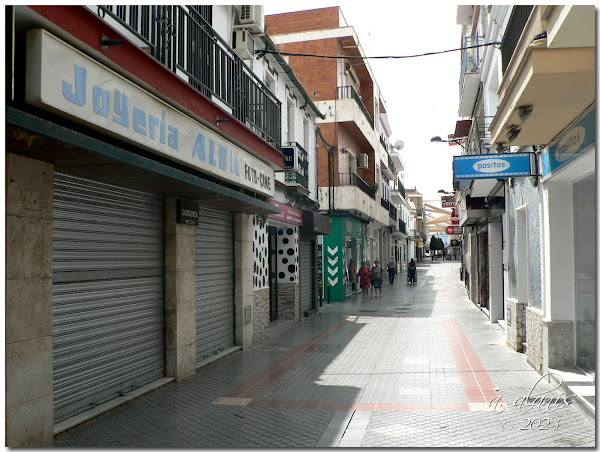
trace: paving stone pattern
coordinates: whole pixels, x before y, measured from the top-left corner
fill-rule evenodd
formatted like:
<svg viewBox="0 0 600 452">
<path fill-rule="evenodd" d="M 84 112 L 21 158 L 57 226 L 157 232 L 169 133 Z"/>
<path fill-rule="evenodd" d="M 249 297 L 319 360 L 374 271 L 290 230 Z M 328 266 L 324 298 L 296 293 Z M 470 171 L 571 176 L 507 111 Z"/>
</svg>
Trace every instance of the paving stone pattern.
<svg viewBox="0 0 600 452">
<path fill-rule="evenodd" d="M 555 401 L 565 397 L 527 364 L 524 355 L 511 349 L 499 331 L 468 299 L 459 276 L 459 264 L 455 262 L 436 262 L 420 265 L 418 284 L 408 286 L 401 277 L 393 286 L 384 283 L 382 298 L 354 296 L 344 303 L 325 304 L 319 313 L 302 321 L 281 327 L 260 345 L 227 357 L 181 382 L 163 387 L 56 437 L 54 447 L 160 447 L 164 448 L 305 447 L 595 447 L 594 423 L 574 405 L 526 404 L 521 402 L 529 394 Z M 482 403 L 497 395 L 499 404 Z"/>
</svg>

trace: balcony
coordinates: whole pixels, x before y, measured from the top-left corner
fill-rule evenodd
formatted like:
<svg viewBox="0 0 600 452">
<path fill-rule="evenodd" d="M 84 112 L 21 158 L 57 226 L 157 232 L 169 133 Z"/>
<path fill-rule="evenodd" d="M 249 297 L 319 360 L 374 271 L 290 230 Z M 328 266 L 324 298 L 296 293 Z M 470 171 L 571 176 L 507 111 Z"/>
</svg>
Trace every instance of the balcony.
<svg viewBox="0 0 600 452">
<path fill-rule="evenodd" d="M 390 203 L 389 214 L 390 219 L 394 220 L 394 223 L 397 219 L 397 210 L 395 206 L 391 204 Z"/>
<path fill-rule="evenodd" d="M 385 208 L 385 209 L 389 211 L 390 209 L 390 205 L 389 201 L 388 201 L 383 198 L 380 199 L 381 206 Z"/>
<path fill-rule="evenodd" d="M 338 87 L 337 94 L 339 99 L 353 99 L 356 103 L 360 109 L 370 125 L 371 129 L 375 128 L 374 127 L 374 122 L 368 110 L 362 101 L 361 97 L 358 94 L 353 86 L 344 86 Z"/>
<path fill-rule="evenodd" d="M 399 220 L 398 225 L 399 223 L 399 231 L 404 234 L 406 234 L 407 233 L 406 224 L 403 220 Z"/>
<path fill-rule="evenodd" d="M 339 173 L 339 186 L 354 186 L 360 189 L 364 193 L 373 199 L 376 197 L 376 193 L 370 185 L 361 178 L 355 173 Z"/>
<path fill-rule="evenodd" d="M 463 43 L 462 64 L 459 85 L 459 116 L 467 117 L 472 115 L 479 89 L 480 79 L 480 66 L 483 52 L 481 47 L 474 47 L 483 44 L 483 37 L 479 36 L 466 36 Z"/>
<path fill-rule="evenodd" d="M 467 139 L 466 147 L 469 154 L 488 154 L 491 147 L 492 149 L 490 137 L 489 127 L 494 118 L 493 116 L 478 116 L 473 119 Z"/>
<path fill-rule="evenodd" d="M 502 50 L 505 68 L 503 78 L 498 89 L 499 103 L 496 115 L 490 126 L 491 144 L 509 146 L 546 145 L 595 101 L 595 11 L 593 5 L 557 5 L 553 6 L 534 6 L 524 24 L 525 11 L 516 6 L 502 45 Z"/>
<path fill-rule="evenodd" d="M 281 144 L 281 105 L 279 101 L 213 29 L 201 14 L 202 10 L 200 6 L 153 6 L 131 5 L 124 6 L 111 5 L 98 7 L 98 15 L 113 25 L 115 21 L 127 31 L 140 46 L 174 73 L 185 80 L 199 92 L 223 106 L 235 117 L 260 137 L 280 150 Z"/>
</svg>

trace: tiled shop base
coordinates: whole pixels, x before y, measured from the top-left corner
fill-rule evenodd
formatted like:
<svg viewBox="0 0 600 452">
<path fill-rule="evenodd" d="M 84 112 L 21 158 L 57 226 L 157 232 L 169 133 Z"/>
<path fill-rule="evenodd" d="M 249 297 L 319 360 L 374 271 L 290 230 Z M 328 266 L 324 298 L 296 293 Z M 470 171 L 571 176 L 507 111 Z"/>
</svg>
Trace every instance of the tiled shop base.
<svg viewBox="0 0 600 452">
<path fill-rule="evenodd" d="M 489 402 L 503 403 L 499 393 L 456 318 L 452 317 L 414 319 L 416 318 L 349 316 L 317 334 L 217 400 L 212 404 L 357 411 L 436 410 L 485 410 L 494 408 Z"/>
</svg>

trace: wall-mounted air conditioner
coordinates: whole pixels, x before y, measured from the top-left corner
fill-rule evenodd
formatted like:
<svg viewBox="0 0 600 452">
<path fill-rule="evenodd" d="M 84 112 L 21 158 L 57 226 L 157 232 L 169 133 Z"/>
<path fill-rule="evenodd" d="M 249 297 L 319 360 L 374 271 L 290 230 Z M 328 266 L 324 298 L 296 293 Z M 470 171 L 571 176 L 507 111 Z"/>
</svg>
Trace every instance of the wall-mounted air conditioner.
<svg viewBox="0 0 600 452">
<path fill-rule="evenodd" d="M 244 26 L 244 28 L 248 29 L 254 33 L 264 33 L 264 7 L 261 5 L 240 5 L 239 8 L 239 24 Z"/>
<path fill-rule="evenodd" d="M 359 156 L 358 161 L 357 168 L 364 169 L 368 168 L 369 166 L 368 158 L 368 154 L 364 153 L 361 153 Z"/>
<path fill-rule="evenodd" d="M 255 45 L 254 40 L 251 35 L 247 30 L 243 29 L 237 29 L 233 31 L 233 40 L 232 45 L 233 49 L 240 58 L 245 59 L 250 59 L 254 58 Z"/>
</svg>

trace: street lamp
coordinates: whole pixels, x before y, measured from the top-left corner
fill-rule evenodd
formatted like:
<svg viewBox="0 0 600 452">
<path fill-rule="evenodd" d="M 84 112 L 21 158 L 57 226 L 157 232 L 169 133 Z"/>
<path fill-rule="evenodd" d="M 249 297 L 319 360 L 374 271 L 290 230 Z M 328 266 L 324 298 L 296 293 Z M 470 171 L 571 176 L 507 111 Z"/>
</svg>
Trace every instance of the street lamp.
<svg viewBox="0 0 600 452">
<path fill-rule="evenodd" d="M 447 140 L 443 140 L 440 136 L 435 136 L 431 138 L 430 142 L 443 142 L 451 144 L 453 143 L 458 144 L 466 151 L 466 147 L 461 143 L 465 140 L 459 138 Z"/>
</svg>

